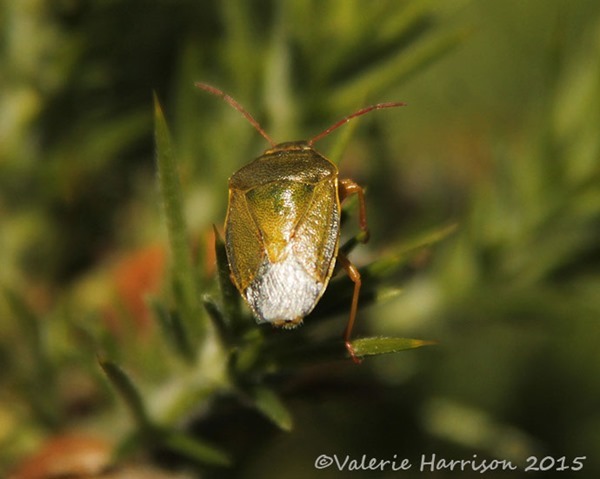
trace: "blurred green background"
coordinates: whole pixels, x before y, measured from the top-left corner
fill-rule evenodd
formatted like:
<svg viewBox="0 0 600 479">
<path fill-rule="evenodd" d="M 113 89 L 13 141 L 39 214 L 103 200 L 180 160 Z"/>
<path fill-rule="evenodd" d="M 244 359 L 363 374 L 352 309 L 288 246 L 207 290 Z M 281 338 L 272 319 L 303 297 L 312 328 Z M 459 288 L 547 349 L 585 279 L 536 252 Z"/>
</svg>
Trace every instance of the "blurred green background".
<svg viewBox="0 0 600 479">
<path fill-rule="evenodd" d="M 0 471 L 11 469 L 55 435 L 74 430 L 116 442 L 133 426 L 98 365 L 96 353 L 106 354 L 132 373 L 152 414 L 164 417 L 170 394 L 186 388 L 187 380 L 207 384 L 205 398 L 181 407 L 169 427 L 206 438 L 232 456 L 230 468 L 189 462 L 140 446 L 135 457 L 204 477 L 347 477 L 334 467 L 316 471 L 313 465 L 319 454 L 387 459 L 406 457 L 416 465 L 402 477 L 423 477 L 416 467 L 422 453 L 449 459 L 507 459 L 520 466 L 510 477 L 530 476 L 522 470 L 528 456 L 557 460 L 541 477 L 579 456 L 586 456 L 579 477 L 599 477 L 600 461 L 600 6 L 595 0 L 417 1 L 301 0 L 275 1 L 109 0 L 1 0 L 0 5 L 0 387 Z M 399 250 L 423 233 L 456 222 L 456 232 L 416 258 L 375 293 L 383 300 L 359 313 L 357 335 L 388 335 L 438 340 L 437 346 L 365 359 L 359 367 L 346 360 L 309 362 L 300 368 L 265 370 L 258 380 L 274 387 L 294 419 L 294 429 L 285 433 L 229 392 L 222 370 L 209 361 L 190 367 L 171 357 L 144 298 L 170 298 L 167 237 L 156 178 L 152 92 L 158 94 L 172 135 L 190 241 L 203 289 L 214 291 L 211 224 L 223 225 L 229 175 L 266 149 L 265 141 L 228 104 L 193 87 L 195 80 L 216 85 L 240 101 L 278 142 L 309 137 L 365 104 L 405 100 L 406 108 L 371 113 L 318 143 L 317 150 L 340 158 L 341 175 L 366 186 L 371 241 L 350 256 L 360 266 Z M 349 305 L 337 312 L 331 330 L 341 334 Z M 356 471 L 352 477 L 395 477 L 400 472 Z M 302 334 L 318 342 L 320 329 L 308 318 Z M 459 477 L 477 477 L 470 469 Z"/>
</svg>

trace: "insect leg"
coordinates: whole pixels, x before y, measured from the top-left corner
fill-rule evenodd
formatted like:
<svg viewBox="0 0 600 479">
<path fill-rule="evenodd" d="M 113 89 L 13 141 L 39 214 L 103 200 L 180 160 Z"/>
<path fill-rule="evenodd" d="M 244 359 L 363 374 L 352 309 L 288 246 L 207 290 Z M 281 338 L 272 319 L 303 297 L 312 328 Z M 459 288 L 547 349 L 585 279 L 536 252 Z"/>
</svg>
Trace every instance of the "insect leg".
<svg viewBox="0 0 600 479">
<path fill-rule="evenodd" d="M 369 238 L 369 233 L 366 215 L 366 209 L 364 193 L 364 189 L 351 179 L 339 179 L 339 192 L 340 202 L 344 201 L 344 199 L 353 194 L 357 194 L 359 203 L 359 226 L 365 237 L 360 242 L 366 243 Z"/>
<path fill-rule="evenodd" d="M 351 344 L 350 339 L 357 312 L 359 295 L 361 284 L 361 277 L 358 270 L 341 251 L 338 254 L 338 260 L 354 284 L 354 288 L 349 319 L 344 332 L 344 338 L 345 346 L 354 363 L 358 364 L 362 361 L 356 356 L 354 349 Z"/>
</svg>

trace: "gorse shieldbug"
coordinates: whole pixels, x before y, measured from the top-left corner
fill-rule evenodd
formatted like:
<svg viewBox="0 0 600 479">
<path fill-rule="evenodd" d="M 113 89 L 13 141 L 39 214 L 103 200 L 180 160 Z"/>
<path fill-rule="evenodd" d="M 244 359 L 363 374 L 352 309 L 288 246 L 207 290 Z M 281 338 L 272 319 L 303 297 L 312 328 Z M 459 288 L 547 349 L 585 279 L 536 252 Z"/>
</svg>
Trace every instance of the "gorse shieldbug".
<svg viewBox="0 0 600 479">
<path fill-rule="evenodd" d="M 350 195 L 357 194 L 359 202 L 359 224 L 366 242 L 368 232 L 363 189 L 351 179 L 338 179 L 338 168 L 313 148 L 313 144 L 351 119 L 374 110 L 402 106 L 404 103 L 383 103 L 370 106 L 352 113 L 309 140 L 277 143 L 270 138 L 254 118 L 234 99 L 217 88 L 201 83 L 196 83 L 197 87 L 222 98 L 242 114 L 271 145 L 262 155 L 233 174 L 229 180 L 229 201 L 225 227 L 225 244 L 232 280 L 260 323 L 267 322 L 279 327 L 294 328 L 311 312 L 323 294 L 332 275 L 337 259 L 354 283 L 354 287 L 349 318 L 344 334 L 345 345 L 352 359 L 358 361 L 350 341 L 357 310 L 361 278 L 358 270 L 339 249 L 341 202 Z"/>
</svg>

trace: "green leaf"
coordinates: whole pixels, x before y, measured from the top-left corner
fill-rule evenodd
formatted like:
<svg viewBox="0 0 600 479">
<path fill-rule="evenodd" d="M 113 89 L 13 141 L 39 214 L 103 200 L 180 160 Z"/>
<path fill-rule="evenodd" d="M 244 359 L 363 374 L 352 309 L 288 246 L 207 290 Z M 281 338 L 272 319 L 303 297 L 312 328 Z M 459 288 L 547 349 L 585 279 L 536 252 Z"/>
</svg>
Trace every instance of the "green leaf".
<svg viewBox="0 0 600 479">
<path fill-rule="evenodd" d="M 170 312 L 163 304 L 155 300 L 151 300 L 150 306 L 159 325 L 164 333 L 167 342 L 180 357 L 189 362 L 193 362 L 195 355 L 192 345 L 186 332 L 185 326 L 182 322 L 181 317 L 177 312 Z"/>
<path fill-rule="evenodd" d="M 396 254 L 407 254 L 419 249 L 433 245 L 443 240 L 455 232 L 458 227 L 458 223 L 449 223 L 424 232 L 411 239 L 401 242 Z"/>
<path fill-rule="evenodd" d="M 354 349 L 356 356 L 360 357 L 398 352 L 406 350 L 413 349 L 425 346 L 438 344 L 434 341 L 404 338 L 384 337 L 370 337 L 357 339 L 351 342 L 352 346 Z"/>
<path fill-rule="evenodd" d="M 293 422 L 291 414 L 279 397 L 269 388 L 261 386 L 257 386 L 251 391 L 250 395 L 254 403 L 254 406 L 265 416 L 281 429 L 285 431 L 291 431 L 293 426 Z"/>
<path fill-rule="evenodd" d="M 229 455 L 215 446 L 184 433 L 170 431 L 162 438 L 161 442 L 166 448 L 187 458 L 195 462 L 202 464 L 208 464 L 218 466 L 228 466 L 232 463 Z"/>
<path fill-rule="evenodd" d="M 215 226 L 214 230 L 215 236 L 215 250 L 216 256 L 218 277 L 223 306 L 223 310 L 225 317 L 228 322 L 230 327 L 235 331 L 239 331 L 245 329 L 247 323 L 242 314 L 240 293 L 232 282 L 230 276 L 230 270 L 227 258 L 225 244 Z"/>
<path fill-rule="evenodd" d="M 428 248 L 438 243 L 456 231 L 458 226 L 456 223 L 450 223 L 419 234 L 413 238 L 402 242 L 391 250 L 391 254 L 388 254 L 370 264 L 365 268 L 361 269 L 361 274 L 370 280 L 388 277 L 398 272 L 409 263 L 414 258 Z"/>
<path fill-rule="evenodd" d="M 218 306 L 209 296 L 205 296 L 202 301 L 204 308 L 212 322 L 219 337 L 224 344 L 229 345 L 232 343 L 232 336 L 225 318 Z"/>
<path fill-rule="evenodd" d="M 156 155 L 159 187 L 165 215 L 171 255 L 174 287 L 180 291 L 179 307 L 188 333 L 192 331 L 200 338 L 206 329 L 206 320 L 200 310 L 196 285 L 196 280 L 190 248 L 188 242 L 187 226 L 185 220 L 182 195 L 177 162 L 172 147 L 170 135 L 165 119 L 158 100 L 155 94 L 154 104 Z"/>
<path fill-rule="evenodd" d="M 148 415 L 141 395 L 138 390 L 129 377 L 121 368 L 111 361 L 99 359 L 100 366 L 127 406 L 140 430 L 149 431 L 153 429 L 152 423 Z"/>
</svg>

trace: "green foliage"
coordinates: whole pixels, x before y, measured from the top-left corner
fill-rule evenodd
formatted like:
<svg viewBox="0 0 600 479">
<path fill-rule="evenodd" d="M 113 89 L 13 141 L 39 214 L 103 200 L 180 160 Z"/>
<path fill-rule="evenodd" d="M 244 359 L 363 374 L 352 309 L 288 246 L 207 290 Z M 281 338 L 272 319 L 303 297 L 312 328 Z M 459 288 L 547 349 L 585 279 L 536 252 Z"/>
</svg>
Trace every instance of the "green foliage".
<svg viewBox="0 0 600 479">
<path fill-rule="evenodd" d="M 172 264 L 174 293 L 178 300 L 178 309 L 177 314 L 171 322 L 172 328 L 183 332 L 177 336 L 192 344 L 185 346 L 186 355 L 200 339 L 205 329 L 204 318 L 201 314 L 199 305 L 196 276 L 193 268 L 191 251 L 188 245 L 189 241 L 188 231 L 184 217 L 183 200 L 177 164 L 171 143 L 170 136 L 161 108 L 155 95 L 154 99 L 155 135 L 158 179 L 167 227 Z"/>
<path fill-rule="evenodd" d="M 117 452 L 117 467 L 137 458 L 206 477 L 305 477 L 320 453 L 416 458 L 432 449 L 445 458 L 489 457 L 523 464 L 526 456 L 587 457 L 583 471 L 591 477 L 600 473 L 599 451 L 600 253 L 600 13 L 596 1 L 379 1 L 366 8 L 360 0 L 180 2 L 0 1 L 0 443 L 0 476 L 49 439 L 72 429 L 107 438 Z M 359 268 L 363 282 L 353 346 L 363 362 L 357 367 L 348 359 L 342 338 L 354 284 L 337 271 L 321 301 L 302 327 L 290 332 L 257 325 L 232 284 L 220 230 L 227 201 L 227 177 L 266 148 L 264 140 L 226 103 L 193 87 L 196 80 L 211 83 L 237 98 L 277 142 L 308 138 L 359 107 L 382 101 L 407 101 L 407 108 L 376 112 L 344 126 L 316 146 L 340 166 L 341 175 L 366 186 L 371 242 L 356 232 L 356 202 L 344 204 L 342 248 Z"/>
<path fill-rule="evenodd" d="M 383 354 L 392 353 L 434 344 L 436 342 L 403 338 L 378 337 L 359 338 L 352 342 L 355 352 L 359 357 Z"/>
</svg>

